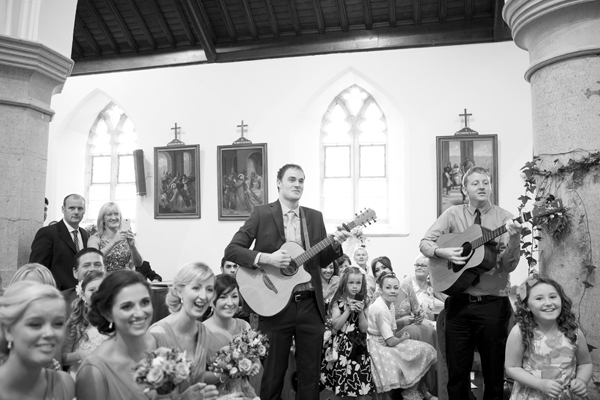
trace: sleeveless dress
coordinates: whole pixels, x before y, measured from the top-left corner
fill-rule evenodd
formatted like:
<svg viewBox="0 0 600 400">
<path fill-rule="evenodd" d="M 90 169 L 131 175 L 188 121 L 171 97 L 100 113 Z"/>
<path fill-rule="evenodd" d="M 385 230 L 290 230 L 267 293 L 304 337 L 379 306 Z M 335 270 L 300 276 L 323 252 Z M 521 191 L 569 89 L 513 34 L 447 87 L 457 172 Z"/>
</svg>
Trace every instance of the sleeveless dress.
<svg viewBox="0 0 600 400">
<path fill-rule="evenodd" d="M 563 386 L 567 386 L 576 375 L 577 366 L 576 357 L 577 345 L 570 343 L 569 339 L 560 331 L 555 339 L 548 339 L 539 329 L 535 329 L 531 347 L 523 354 L 522 368 L 537 378 L 557 380 Z M 539 391 L 525 386 L 515 381 L 510 400 L 545 400 L 550 398 Z M 570 389 L 567 389 L 559 395 L 558 400 L 578 400 L 582 398 L 572 393 Z"/>
<path fill-rule="evenodd" d="M 81 373 L 88 368 L 97 369 L 100 373 L 102 377 L 102 385 L 106 391 L 107 395 L 107 399 L 148 400 L 148 397 L 143 393 L 143 388 L 135 383 L 133 376 L 133 371 L 128 375 L 121 375 L 116 373 L 104 359 L 96 355 L 92 354 L 83 360 L 82 364 L 78 372 L 78 380 L 81 379 Z"/>
<path fill-rule="evenodd" d="M 123 240 L 114 245 L 110 252 L 104 256 L 104 262 L 108 274 L 116 270 L 123 269 L 129 269 L 129 265 L 131 258 L 131 254 L 129 246 L 126 240 Z M 105 237 L 100 237 L 99 249 L 106 247 L 110 240 L 103 238 Z"/>
<path fill-rule="evenodd" d="M 110 338 L 110 336 L 99 333 L 96 327 L 90 325 L 86 331 L 89 340 L 82 340 L 73 348 L 73 352 L 81 350 L 93 352 L 105 341 Z M 76 376 L 76 372 L 81 364 L 81 360 L 78 363 L 74 364 L 69 368 L 69 372 L 74 380 Z"/>
<path fill-rule="evenodd" d="M 322 358 L 320 379 L 325 388 L 332 391 L 336 396 L 345 397 L 354 397 L 366 395 L 372 392 L 371 359 L 366 347 L 366 334 L 359 331 L 359 317 L 358 313 L 351 313 L 346 322 L 338 332 L 334 334 L 333 343 L 337 345 L 338 359 L 333 362 L 327 362 L 324 357 Z M 337 303 L 342 314 L 346 306 L 345 301 L 339 299 Z M 357 337 L 361 340 L 351 340 L 351 337 Z"/>
<path fill-rule="evenodd" d="M 368 321 L 368 336 L 367 343 L 372 362 L 372 372 L 373 382 L 378 393 L 386 392 L 400 388 L 405 389 L 417 384 L 435 362 L 437 357 L 435 349 L 429 344 L 411 339 L 405 340 L 393 347 L 388 347 L 384 338 L 390 338 L 396 328 L 395 312 L 393 303 L 388 307 L 380 296 L 369 306 Z"/>
<path fill-rule="evenodd" d="M 197 321 L 198 330 L 195 354 L 191 358 L 192 364 L 191 365 L 190 379 L 188 381 L 184 382 L 179 385 L 179 392 L 182 393 L 191 385 L 199 382 L 203 382 L 207 363 L 207 351 L 208 340 L 207 336 L 210 334 L 201 322 Z M 157 347 L 169 347 L 180 348 L 175 332 L 169 324 L 163 321 L 158 321 L 150 327 L 161 326 L 165 332 L 164 334 L 152 333 L 155 338 L 157 343 Z M 186 358 L 190 358 L 188 354 Z"/>
<path fill-rule="evenodd" d="M 73 400 L 69 396 L 69 392 L 68 388 L 65 384 L 58 371 L 48 369 L 44 368 L 45 374 L 46 372 L 47 386 L 46 391 L 44 395 L 43 400 Z"/>
</svg>

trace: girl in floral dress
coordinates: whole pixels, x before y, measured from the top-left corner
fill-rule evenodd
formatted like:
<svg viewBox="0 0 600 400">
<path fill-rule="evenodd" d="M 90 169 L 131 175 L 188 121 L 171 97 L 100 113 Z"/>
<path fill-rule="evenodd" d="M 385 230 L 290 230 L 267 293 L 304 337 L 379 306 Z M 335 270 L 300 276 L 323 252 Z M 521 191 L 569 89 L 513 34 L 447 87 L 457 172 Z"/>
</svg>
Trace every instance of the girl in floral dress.
<svg viewBox="0 0 600 400">
<path fill-rule="evenodd" d="M 558 283 L 551 279 L 543 276 L 532 275 L 517 290 L 516 314 L 517 322 L 507 338 L 505 365 L 507 375 L 516 380 L 510 400 L 544 400 L 549 399 L 570 400 L 587 398 L 587 385 L 592 376 L 593 368 L 585 337 L 577 325 L 576 318 L 571 309 L 572 302 Z"/>
<path fill-rule="evenodd" d="M 330 307 L 332 315 L 332 326 L 334 333 L 331 339 L 332 344 L 322 362 L 321 371 L 321 383 L 334 393 L 334 398 L 350 398 L 365 399 L 368 394 L 372 392 L 371 360 L 366 347 L 366 332 L 367 328 L 366 305 L 366 282 L 362 273 L 357 267 L 347 267 L 340 280 L 338 288 L 332 299 Z"/>
</svg>

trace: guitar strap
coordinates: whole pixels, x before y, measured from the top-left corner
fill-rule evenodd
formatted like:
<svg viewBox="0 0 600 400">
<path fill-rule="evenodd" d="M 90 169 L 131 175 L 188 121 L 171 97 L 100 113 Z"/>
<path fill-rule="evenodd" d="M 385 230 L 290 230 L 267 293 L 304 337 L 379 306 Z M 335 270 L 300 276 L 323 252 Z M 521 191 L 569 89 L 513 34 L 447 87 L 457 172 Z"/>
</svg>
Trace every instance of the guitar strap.
<svg viewBox="0 0 600 400">
<path fill-rule="evenodd" d="M 310 243 L 308 235 L 308 231 L 306 223 L 306 220 L 303 209 L 302 207 L 299 207 L 300 211 L 300 216 L 302 227 L 303 234 L 304 238 L 304 248 L 305 250 L 310 248 Z"/>
</svg>

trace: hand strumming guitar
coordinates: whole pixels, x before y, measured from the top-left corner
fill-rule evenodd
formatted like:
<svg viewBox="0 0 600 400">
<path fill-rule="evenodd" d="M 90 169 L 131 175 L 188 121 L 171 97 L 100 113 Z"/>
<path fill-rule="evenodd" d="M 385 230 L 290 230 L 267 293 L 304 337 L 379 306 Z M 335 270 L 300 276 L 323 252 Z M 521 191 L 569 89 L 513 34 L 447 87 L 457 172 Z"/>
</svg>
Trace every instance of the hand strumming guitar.
<svg viewBox="0 0 600 400">
<path fill-rule="evenodd" d="M 292 258 L 291 257 L 286 250 L 280 249 L 273 253 L 262 253 L 259 259 L 258 264 L 262 266 L 271 266 L 277 268 L 285 268 L 289 266 Z"/>
<path fill-rule="evenodd" d="M 462 256 L 463 248 L 461 247 L 450 247 L 446 248 L 437 248 L 433 251 L 436 257 L 445 259 L 457 265 L 464 265 L 469 258 L 469 256 Z"/>
</svg>

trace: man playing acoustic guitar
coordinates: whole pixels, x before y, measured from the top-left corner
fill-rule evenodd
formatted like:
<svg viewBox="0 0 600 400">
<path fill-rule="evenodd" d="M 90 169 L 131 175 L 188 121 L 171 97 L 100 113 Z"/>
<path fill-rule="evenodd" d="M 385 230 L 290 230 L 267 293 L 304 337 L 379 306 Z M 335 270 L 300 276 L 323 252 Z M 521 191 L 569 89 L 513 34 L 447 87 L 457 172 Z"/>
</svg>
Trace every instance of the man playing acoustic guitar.
<svg viewBox="0 0 600 400">
<path fill-rule="evenodd" d="M 453 206 L 446 210 L 429 229 L 420 243 L 420 249 L 424 256 L 434 259 L 444 259 L 458 266 L 465 265 L 469 260 L 469 255 L 462 256 L 463 247 L 440 247 L 435 243 L 442 235 L 463 232 L 476 223 L 488 229 L 495 229 L 504 225 L 507 231 L 489 246 L 493 255 L 491 269 L 479 275 L 463 293 L 451 295 L 445 302 L 446 318 L 446 356 L 449 378 L 447 387 L 450 400 L 469 400 L 470 386 L 470 373 L 472 366 L 475 348 L 480 352 L 485 389 L 483 399 L 488 400 L 501 400 L 503 395 L 505 348 L 511 311 L 508 295 L 510 290 L 509 274 L 518 266 L 520 254 L 520 238 L 521 224 L 511 220 L 512 214 L 488 201 L 492 192 L 490 175 L 485 168 L 473 167 L 466 172 L 462 179 L 463 189 L 469 200 L 469 204 Z M 438 261 L 436 268 L 447 268 L 448 262 L 440 266 Z"/>
<path fill-rule="evenodd" d="M 282 311 L 267 317 L 261 317 L 258 329 L 267 335 L 270 341 L 270 349 L 264 364 L 264 373 L 261 385 L 260 398 L 264 400 L 280 399 L 287 368 L 292 339 L 295 338 L 297 370 L 298 374 L 298 398 L 310 400 L 319 398 L 319 371 L 324 329 L 325 311 L 323 301 L 320 268 L 329 264 L 342 255 L 340 243 L 350 236 L 349 232 L 338 230 L 333 234 L 334 238 L 333 243 L 326 247 L 306 264 L 306 268 L 310 274 L 309 281 L 294 287 L 291 298 L 287 297 L 282 302 L 289 302 Z M 292 258 L 288 251 L 280 249 L 285 242 L 296 242 L 306 249 L 327 237 L 322 214 L 318 211 L 298 205 L 303 193 L 305 175 L 300 166 L 286 163 L 278 172 L 277 181 L 279 200 L 272 203 L 255 207 L 248 219 L 234 236 L 225 251 L 225 258 L 237 264 L 242 268 L 276 267 L 282 269 L 290 266 Z M 256 291 L 268 291 L 267 285 Z M 243 293 L 246 302 L 250 302 L 247 295 Z M 259 279 L 257 286 L 263 284 Z M 254 241 L 254 248 L 249 249 Z"/>
</svg>

